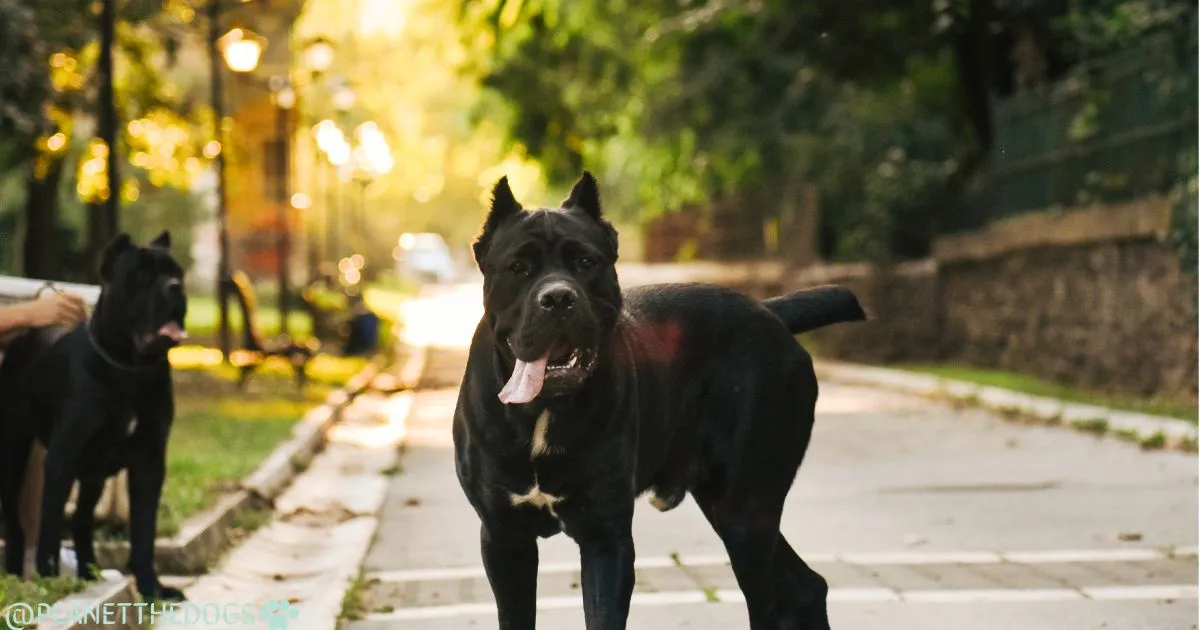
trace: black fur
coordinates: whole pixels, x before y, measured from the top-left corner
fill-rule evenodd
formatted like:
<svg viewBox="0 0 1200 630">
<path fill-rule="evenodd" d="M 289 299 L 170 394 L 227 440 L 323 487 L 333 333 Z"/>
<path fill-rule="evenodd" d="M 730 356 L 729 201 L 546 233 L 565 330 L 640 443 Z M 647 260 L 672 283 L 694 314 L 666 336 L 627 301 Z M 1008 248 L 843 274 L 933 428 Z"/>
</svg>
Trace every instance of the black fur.
<svg viewBox="0 0 1200 630">
<path fill-rule="evenodd" d="M 187 305 L 181 284 L 183 271 L 169 253 L 170 237 L 165 232 L 146 247 L 138 247 L 123 234 L 106 249 L 101 266 L 103 289 L 89 323 L 75 327 L 34 329 L 18 337 L 7 348 L 0 372 L 0 503 L 6 521 L 5 571 L 20 574 L 23 567 L 25 540 L 18 518 L 18 499 L 33 438 L 47 447 L 36 563 L 40 575 L 57 575 L 65 501 L 75 480 L 81 485 L 71 528 L 81 577 L 89 579 L 95 560 L 93 537 L 94 511 L 106 479 L 124 469 L 129 471 L 131 566 L 139 592 L 146 598 L 183 599 L 182 591 L 160 585 L 154 565 L 156 521 L 164 479 L 167 441 L 174 415 L 172 380 L 166 352 L 177 342 L 158 333 L 171 321 L 183 326 Z"/>
<path fill-rule="evenodd" d="M 617 257 L 615 231 L 602 217 L 594 179 L 586 173 L 560 209 L 523 212 L 502 179 L 476 249 L 484 276 L 485 315 L 475 332 L 456 410 L 453 432 L 459 481 L 480 518 L 483 561 L 497 602 L 501 629 L 525 630 L 534 628 L 538 556 L 536 538 L 565 532 L 580 545 L 584 612 L 589 630 L 624 629 L 634 582 L 631 524 L 636 497 L 650 489 L 658 509 L 672 509 L 690 492 L 724 542 L 747 603 L 752 630 L 827 628 L 825 580 L 806 566 L 778 531 L 783 504 L 810 440 L 817 385 L 809 355 L 794 341 L 793 333 L 838 321 L 863 319 L 854 295 L 840 288 L 818 289 L 760 303 L 732 291 L 707 285 L 661 285 L 620 292 L 614 267 Z M 589 352 L 594 360 L 547 382 L 539 397 L 527 404 L 505 405 L 496 397 L 513 371 L 516 357 L 529 362 L 563 345 Z M 576 295 L 569 309 L 549 309 L 537 299 L 549 285 Z"/>
</svg>

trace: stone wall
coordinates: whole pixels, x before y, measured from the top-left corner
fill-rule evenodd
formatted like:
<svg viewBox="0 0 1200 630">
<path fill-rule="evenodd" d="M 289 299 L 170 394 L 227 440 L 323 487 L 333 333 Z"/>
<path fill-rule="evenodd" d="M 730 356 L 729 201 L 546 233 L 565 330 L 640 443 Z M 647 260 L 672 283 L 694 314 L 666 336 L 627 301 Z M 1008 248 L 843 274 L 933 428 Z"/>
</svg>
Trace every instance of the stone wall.
<svg viewBox="0 0 1200 630">
<path fill-rule="evenodd" d="M 1197 397 L 1197 283 L 1194 271 L 1183 272 L 1177 252 L 1164 241 L 1169 213 L 1158 199 L 1125 206 L 1028 215 L 976 232 L 945 239 L 934 248 L 936 259 L 884 269 L 855 265 L 816 266 L 786 275 L 786 290 L 827 283 L 845 284 L 855 290 L 873 320 L 865 324 L 836 326 L 810 335 L 814 347 L 826 356 L 870 363 L 921 362 L 939 361 L 1020 372 L 1076 386 L 1139 396 L 1161 395 L 1194 401 Z"/>
<path fill-rule="evenodd" d="M 937 268 L 933 261 L 921 261 L 883 269 L 859 264 L 810 267 L 790 278 L 786 291 L 825 284 L 838 284 L 853 289 L 869 316 L 868 322 L 833 326 L 809 334 L 805 342 L 812 350 L 834 358 L 866 363 L 929 362 L 939 359 L 941 312 L 938 302 L 938 279 Z"/>
<path fill-rule="evenodd" d="M 1015 252 L 987 260 L 944 263 L 939 268 L 940 297 L 944 325 L 943 358 L 1026 373 L 1061 382 L 1142 396 L 1160 394 L 1195 399 L 1197 382 L 1197 304 L 1196 281 L 1181 274 L 1178 255 L 1169 247 L 1150 238 L 1061 247 L 1046 247 Z"/>
</svg>

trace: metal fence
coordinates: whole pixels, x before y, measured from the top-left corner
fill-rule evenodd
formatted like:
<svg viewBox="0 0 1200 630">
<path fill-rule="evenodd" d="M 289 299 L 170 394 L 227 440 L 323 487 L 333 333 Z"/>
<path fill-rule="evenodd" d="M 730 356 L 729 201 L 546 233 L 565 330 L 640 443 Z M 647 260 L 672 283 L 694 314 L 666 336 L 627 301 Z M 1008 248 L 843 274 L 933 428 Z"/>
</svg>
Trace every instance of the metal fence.
<svg viewBox="0 0 1200 630">
<path fill-rule="evenodd" d="M 1069 78 L 994 102 L 994 142 L 985 176 L 986 184 L 966 201 L 951 228 L 969 230 L 996 219 L 1025 212 L 1103 202 L 1116 202 L 1165 191 L 1181 176 L 1180 153 L 1196 146 L 1197 116 L 1195 93 L 1196 47 L 1194 39 L 1176 64 L 1164 64 L 1165 55 L 1179 55 L 1158 41 L 1084 64 Z"/>
</svg>

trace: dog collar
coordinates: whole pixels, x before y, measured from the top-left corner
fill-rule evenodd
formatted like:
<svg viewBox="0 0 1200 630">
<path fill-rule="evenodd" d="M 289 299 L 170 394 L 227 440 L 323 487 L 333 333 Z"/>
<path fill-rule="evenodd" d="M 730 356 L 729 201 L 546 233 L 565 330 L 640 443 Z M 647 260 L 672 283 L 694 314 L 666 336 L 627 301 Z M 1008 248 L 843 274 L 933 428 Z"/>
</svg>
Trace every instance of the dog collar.
<svg viewBox="0 0 1200 630">
<path fill-rule="evenodd" d="M 148 365 L 136 365 L 124 363 L 116 360 L 103 349 L 96 339 L 89 325 L 85 325 L 85 328 L 89 342 L 94 351 L 110 366 L 120 370 L 136 373 L 145 373 L 158 369 L 163 366 L 159 363 Z"/>
</svg>

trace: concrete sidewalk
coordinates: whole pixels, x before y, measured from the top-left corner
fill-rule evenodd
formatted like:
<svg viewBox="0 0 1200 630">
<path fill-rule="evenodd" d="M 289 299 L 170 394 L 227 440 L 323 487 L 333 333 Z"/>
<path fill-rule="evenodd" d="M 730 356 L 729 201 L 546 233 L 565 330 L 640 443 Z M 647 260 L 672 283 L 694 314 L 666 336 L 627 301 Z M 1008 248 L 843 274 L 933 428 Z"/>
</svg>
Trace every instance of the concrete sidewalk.
<svg viewBox="0 0 1200 630">
<path fill-rule="evenodd" d="M 831 621 L 834 628 L 981 630 L 1107 628 L 1196 628 L 1197 456 L 1176 451 L 1142 452 L 1137 446 L 1054 427 L 1017 425 L 985 410 L 963 409 L 921 397 L 826 378 L 822 382 L 814 440 L 789 499 L 782 527 L 791 544 L 831 582 Z M 454 475 L 450 427 L 465 355 L 466 333 L 438 338 L 449 346 L 428 351 L 423 389 L 413 399 L 401 472 L 391 477 L 377 535 L 363 568 L 370 580 L 364 603 L 366 618 L 348 625 L 355 629 L 496 627 L 493 600 L 479 561 L 479 521 L 465 500 Z M 638 581 L 629 624 L 632 629 L 747 627 L 745 611 L 721 544 L 691 500 L 663 515 L 642 502 L 635 516 Z M 563 536 L 541 542 L 539 601 L 541 627 L 582 628 L 577 549 Z M 423 305 L 465 321 L 478 299 L 477 288 L 459 287 Z"/>
<path fill-rule="evenodd" d="M 789 500 L 782 530 L 832 585 L 831 612 L 834 628 L 953 628 L 957 629 L 1192 628 L 1196 619 L 1196 456 L 1169 452 L 1148 453 L 1116 441 L 1095 439 L 1064 429 L 1016 426 L 983 411 L 960 410 L 919 398 L 830 382 L 823 383 L 815 440 Z M 478 524 L 454 477 L 449 428 L 457 391 L 444 388 L 418 392 L 410 417 L 402 473 L 392 479 L 376 539 L 363 569 L 376 580 L 369 588 L 366 620 L 352 624 L 357 629 L 494 627 L 493 601 L 479 561 Z M 640 504 L 634 525 L 640 569 L 630 628 L 688 627 L 709 628 L 745 627 L 745 613 L 720 543 L 691 501 L 666 515 Z M 542 542 L 540 590 L 541 622 L 548 627 L 581 627 L 576 550 L 570 539 L 559 537 Z M 453 375 L 461 354 L 433 351 L 430 368 Z"/>
</svg>

